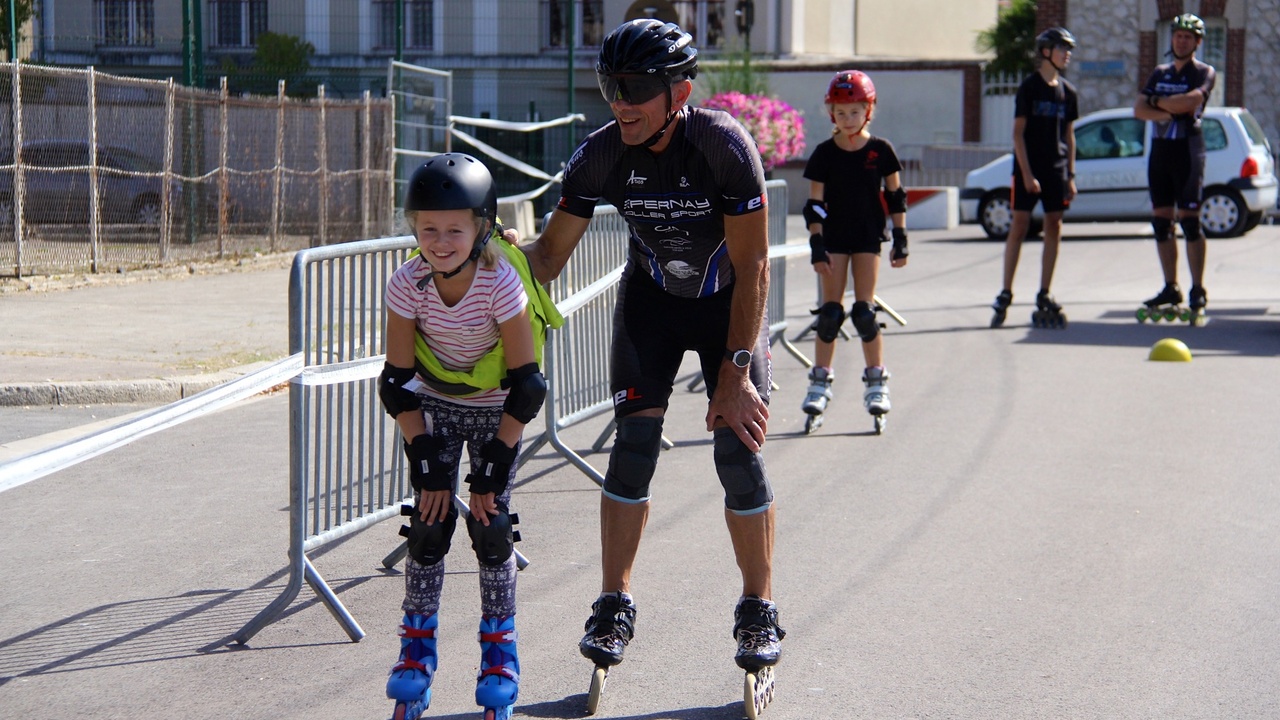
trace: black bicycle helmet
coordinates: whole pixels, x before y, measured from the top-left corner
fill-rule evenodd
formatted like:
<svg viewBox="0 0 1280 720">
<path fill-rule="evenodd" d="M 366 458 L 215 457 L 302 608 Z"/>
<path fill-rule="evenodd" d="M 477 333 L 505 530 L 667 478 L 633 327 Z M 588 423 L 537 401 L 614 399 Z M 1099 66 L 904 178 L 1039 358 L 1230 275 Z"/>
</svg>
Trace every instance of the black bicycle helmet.
<svg viewBox="0 0 1280 720">
<path fill-rule="evenodd" d="M 597 75 L 659 75 L 669 82 L 686 78 L 693 79 L 698 74 L 697 59 L 698 53 L 693 44 L 692 36 L 673 23 L 664 23 L 658 20 L 641 18 L 624 23 L 611 32 L 602 42 L 596 67 Z"/>
<path fill-rule="evenodd" d="M 1191 13 L 1185 13 L 1179 15 L 1172 20 L 1171 25 L 1171 31 L 1185 30 L 1194 34 L 1199 38 L 1203 38 L 1205 34 L 1205 24 L 1201 18 Z"/>
<path fill-rule="evenodd" d="M 1053 49 L 1059 47 L 1065 47 L 1071 49 L 1076 48 L 1076 42 L 1073 35 L 1066 29 L 1061 27 L 1050 27 L 1039 34 L 1036 38 L 1036 51 L 1038 53 L 1045 49 Z"/>
<path fill-rule="evenodd" d="M 485 165 L 473 157 L 460 153 L 445 153 L 428 160 L 416 169 L 411 177 L 406 191 L 404 209 L 406 213 L 420 211 L 471 210 L 475 215 L 491 224 L 496 222 L 497 210 L 497 191 L 492 175 Z M 490 235 L 490 227 L 485 227 L 478 232 L 467 260 L 450 272 L 440 274 L 445 279 L 455 276 L 469 263 L 479 258 Z"/>
</svg>

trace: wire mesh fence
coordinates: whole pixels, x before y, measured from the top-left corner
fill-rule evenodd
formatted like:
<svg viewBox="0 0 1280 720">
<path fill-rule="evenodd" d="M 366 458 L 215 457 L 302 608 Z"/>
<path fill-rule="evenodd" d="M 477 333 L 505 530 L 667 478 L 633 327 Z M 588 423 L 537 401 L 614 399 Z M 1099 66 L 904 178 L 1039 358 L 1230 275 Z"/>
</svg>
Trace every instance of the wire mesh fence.
<svg viewBox="0 0 1280 720">
<path fill-rule="evenodd" d="M 281 251 L 388 234 L 391 229 L 391 102 L 365 93 L 361 100 L 330 100 L 320 86 L 314 99 L 288 98 L 280 84 L 276 97 L 232 96 L 224 83 L 219 91 L 189 89 L 168 81 L 120 77 L 87 70 L 60 69 L 9 63 L 0 66 L 0 274 L 25 275 L 103 271 Z"/>
</svg>

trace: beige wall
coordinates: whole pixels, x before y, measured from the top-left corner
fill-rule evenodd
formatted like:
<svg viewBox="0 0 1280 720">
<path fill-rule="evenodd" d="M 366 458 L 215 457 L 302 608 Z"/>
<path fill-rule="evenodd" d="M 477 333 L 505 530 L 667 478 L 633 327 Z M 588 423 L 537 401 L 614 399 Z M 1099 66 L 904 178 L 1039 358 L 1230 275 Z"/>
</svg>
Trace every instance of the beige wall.
<svg viewBox="0 0 1280 720">
<path fill-rule="evenodd" d="M 974 48 L 977 32 L 995 25 L 997 10 L 996 0 L 856 0 L 856 55 L 870 57 L 905 57 L 917 59 L 972 59 L 986 57 Z"/>
</svg>

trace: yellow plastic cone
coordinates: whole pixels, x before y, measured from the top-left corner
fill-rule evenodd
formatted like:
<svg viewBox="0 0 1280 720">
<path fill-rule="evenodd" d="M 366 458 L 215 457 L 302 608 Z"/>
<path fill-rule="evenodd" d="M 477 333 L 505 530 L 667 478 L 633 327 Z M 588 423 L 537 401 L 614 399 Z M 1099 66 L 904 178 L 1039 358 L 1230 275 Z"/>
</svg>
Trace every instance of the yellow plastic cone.
<svg viewBox="0 0 1280 720">
<path fill-rule="evenodd" d="M 1192 361 L 1192 355 L 1188 347 L 1178 339 L 1166 338 L 1160 340 L 1153 345 L 1149 354 L 1149 361 L 1188 362 Z"/>
</svg>

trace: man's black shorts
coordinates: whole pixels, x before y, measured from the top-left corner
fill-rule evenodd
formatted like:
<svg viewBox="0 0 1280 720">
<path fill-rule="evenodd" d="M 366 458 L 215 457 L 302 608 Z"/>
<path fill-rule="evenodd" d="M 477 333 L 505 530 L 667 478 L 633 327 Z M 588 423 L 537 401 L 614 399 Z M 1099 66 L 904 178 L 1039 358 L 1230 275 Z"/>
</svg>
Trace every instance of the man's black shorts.
<svg viewBox="0 0 1280 720">
<path fill-rule="evenodd" d="M 667 408 L 675 380 L 687 351 L 697 351 L 708 398 L 714 394 L 725 353 L 734 285 L 703 298 L 682 298 L 664 291 L 645 272 L 628 269 L 621 283 L 614 313 L 614 330 L 611 350 L 610 385 L 616 415 L 620 417 L 648 408 Z M 771 385 L 771 367 L 769 354 L 768 317 L 762 321 L 749 369 L 750 377 L 763 401 L 768 402 Z"/>
<path fill-rule="evenodd" d="M 1159 139 L 1153 140 L 1148 169 L 1149 190 L 1153 208 L 1176 207 L 1187 210 L 1198 210 L 1202 199 L 1205 157 L 1203 147 L 1203 136 L 1198 135 L 1190 137 L 1172 140 Z"/>
</svg>

